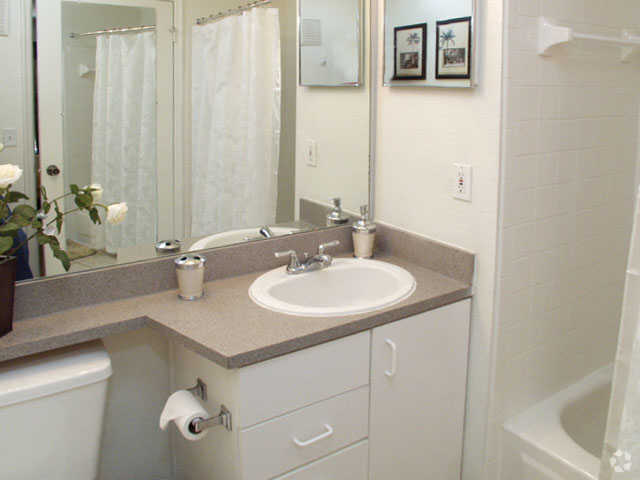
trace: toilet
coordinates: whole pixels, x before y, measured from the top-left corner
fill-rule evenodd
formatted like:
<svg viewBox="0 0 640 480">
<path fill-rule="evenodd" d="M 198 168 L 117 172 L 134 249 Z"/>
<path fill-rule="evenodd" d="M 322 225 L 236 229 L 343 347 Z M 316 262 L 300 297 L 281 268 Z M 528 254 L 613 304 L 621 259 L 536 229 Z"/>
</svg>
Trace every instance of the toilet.
<svg viewBox="0 0 640 480">
<path fill-rule="evenodd" d="M 102 429 L 108 380 L 112 373 L 110 358 L 101 342 L 97 341 L 77 346 L 0 364 L 0 477 L 7 480 L 93 480 L 97 477 Z"/>
</svg>

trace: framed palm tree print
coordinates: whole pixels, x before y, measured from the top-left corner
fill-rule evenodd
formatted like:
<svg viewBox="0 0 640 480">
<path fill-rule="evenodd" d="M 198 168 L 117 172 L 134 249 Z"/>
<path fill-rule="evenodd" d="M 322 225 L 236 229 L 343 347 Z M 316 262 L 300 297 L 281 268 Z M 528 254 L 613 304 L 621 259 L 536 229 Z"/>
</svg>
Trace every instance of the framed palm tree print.
<svg viewBox="0 0 640 480">
<path fill-rule="evenodd" d="M 426 80 L 427 23 L 404 26 L 394 28 L 394 41 L 395 63 L 394 75 L 393 80 Z"/>
<path fill-rule="evenodd" d="M 471 55 L 472 23 L 471 17 L 459 18 L 441 21 L 437 21 L 436 36 L 436 79 L 471 79 L 471 65 L 472 59 Z"/>
</svg>

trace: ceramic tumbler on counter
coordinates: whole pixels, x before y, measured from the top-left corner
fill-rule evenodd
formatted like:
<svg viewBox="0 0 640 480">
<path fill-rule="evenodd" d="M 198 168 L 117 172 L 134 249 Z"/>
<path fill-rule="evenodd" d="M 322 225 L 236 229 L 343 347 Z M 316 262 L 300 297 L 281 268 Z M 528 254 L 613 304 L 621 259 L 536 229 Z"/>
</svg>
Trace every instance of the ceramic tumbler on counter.
<svg viewBox="0 0 640 480">
<path fill-rule="evenodd" d="M 369 222 L 368 215 L 368 205 L 364 205 L 360 207 L 361 217 L 352 227 L 352 232 L 354 247 L 354 255 L 356 258 L 369 259 L 373 257 L 376 232 L 377 228 L 375 224 Z"/>
<path fill-rule="evenodd" d="M 175 260 L 179 291 L 178 295 L 180 299 L 190 301 L 200 299 L 204 294 L 204 276 L 206 260 L 204 257 L 197 255 L 184 255 Z"/>
</svg>

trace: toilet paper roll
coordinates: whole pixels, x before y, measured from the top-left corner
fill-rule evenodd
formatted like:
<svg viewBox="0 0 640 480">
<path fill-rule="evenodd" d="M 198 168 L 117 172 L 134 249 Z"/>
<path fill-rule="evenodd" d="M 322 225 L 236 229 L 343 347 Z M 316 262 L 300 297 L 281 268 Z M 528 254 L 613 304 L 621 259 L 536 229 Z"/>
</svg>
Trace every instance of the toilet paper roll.
<svg viewBox="0 0 640 480">
<path fill-rule="evenodd" d="M 185 390 L 179 390 L 169 397 L 161 414 L 159 424 L 161 429 L 164 431 L 172 420 L 184 438 L 190 441 L 196 441 L 201 439 L 208 434 L 206 430 L 198 434 L 195 434 L 189 431 L 189 426 L 192 420 L 196 418 L 209 418 L 209 414 L 192 394 Z"/>
</svg>

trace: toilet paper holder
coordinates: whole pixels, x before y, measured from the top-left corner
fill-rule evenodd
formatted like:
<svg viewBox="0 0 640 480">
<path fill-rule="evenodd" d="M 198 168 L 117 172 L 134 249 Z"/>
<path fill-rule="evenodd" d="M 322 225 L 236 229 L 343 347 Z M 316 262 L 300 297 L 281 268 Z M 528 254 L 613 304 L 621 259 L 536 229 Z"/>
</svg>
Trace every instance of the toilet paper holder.
<svg viewBox="0 0 640 480">
<path fill-rule="evenodd" d="M 216 426 L 224 426 L 228 431 L 232 431 L 232 413 L 222 404 L 220 412 L 217 416 L 206 418 L 195 418 L 189 425 L 189 431 L 194 434 L 202 433 L 203 431 Z M 197 382 L 195 386 L 185 390 L 200 398 L 204 401 L 207 401 L 208 397 L 207 392 L 207 385 L 199 378 L 197 378 Z"/>
<path fill-rule="evenodd" d="M 200 398 L 204 401 L 207 401 L 208 398 L 207 393 L 207 385 L 199 378 L 197 378 L 197 382 L 195 386 L 185 390 Z"/>
<path fill-rule="evenodd" d="M 203 431 L 216 426 L 224 426 L 228 431 L 232 431 L 232 416 L 230 411 L 222 404 L 220 412 L 217 416 L 206 418 L 194 418 L 189 425 L 189 431 L 194 434 L 202 433 Z"/>
</svg>

